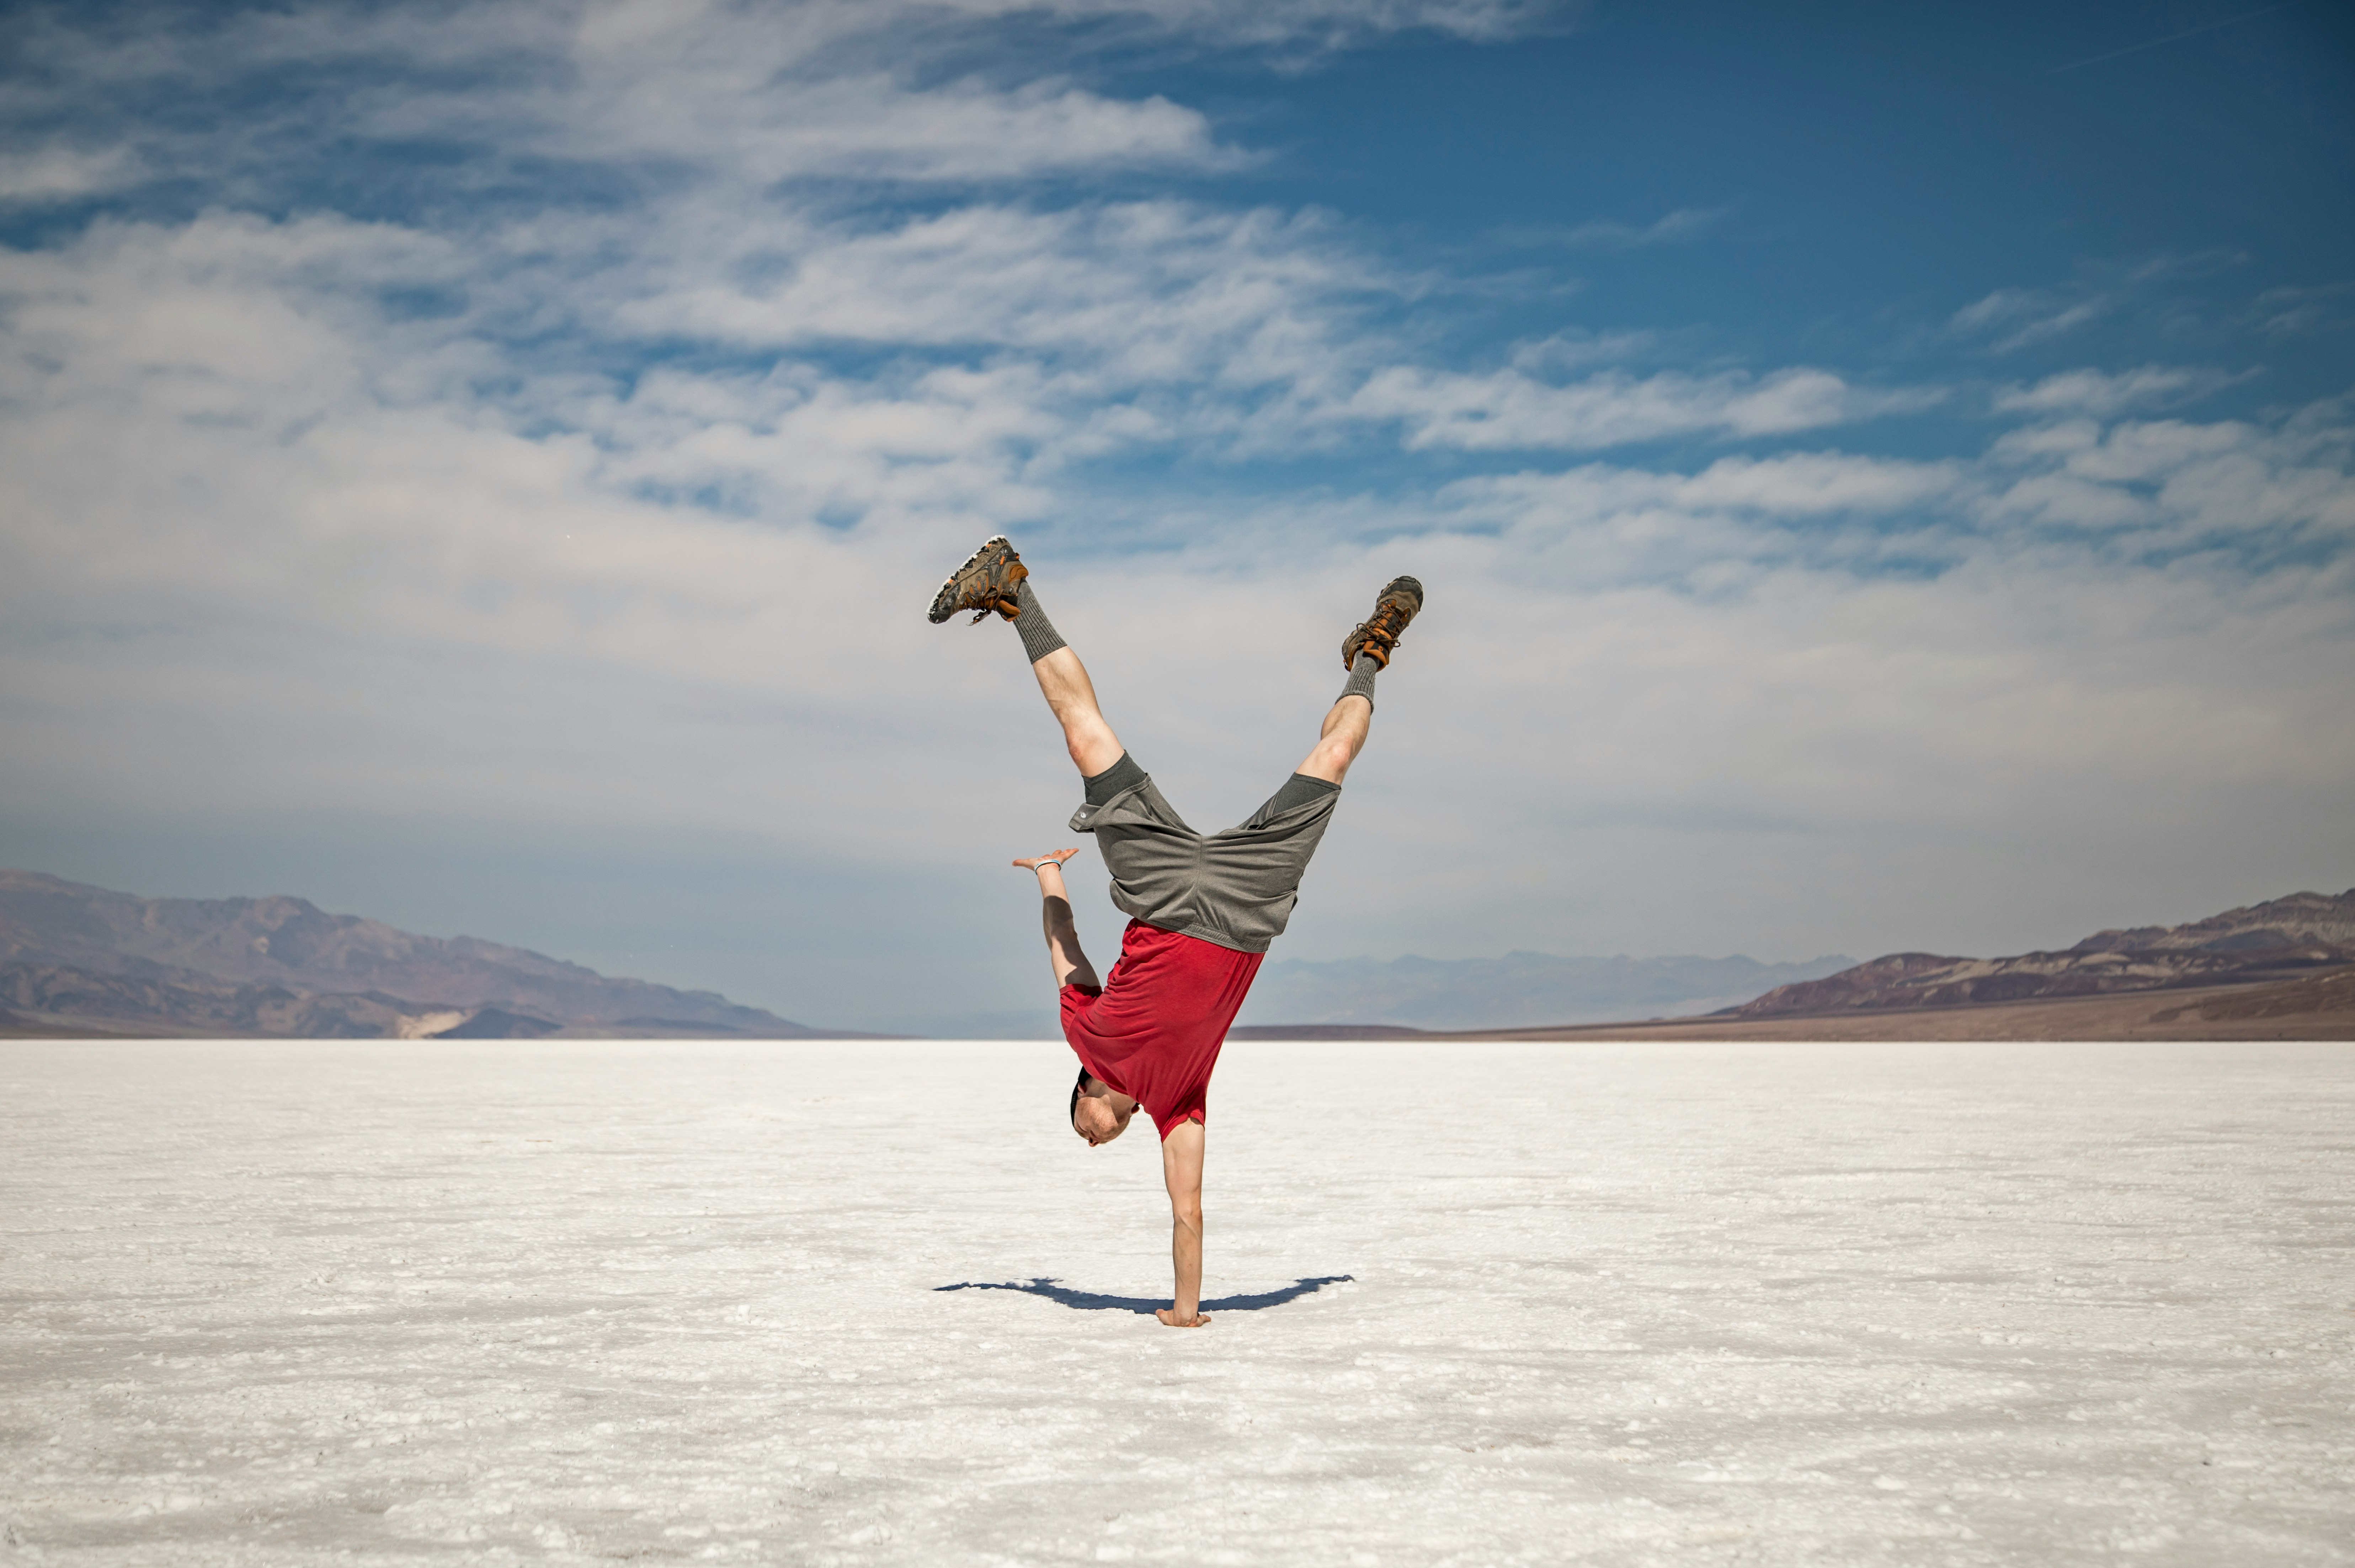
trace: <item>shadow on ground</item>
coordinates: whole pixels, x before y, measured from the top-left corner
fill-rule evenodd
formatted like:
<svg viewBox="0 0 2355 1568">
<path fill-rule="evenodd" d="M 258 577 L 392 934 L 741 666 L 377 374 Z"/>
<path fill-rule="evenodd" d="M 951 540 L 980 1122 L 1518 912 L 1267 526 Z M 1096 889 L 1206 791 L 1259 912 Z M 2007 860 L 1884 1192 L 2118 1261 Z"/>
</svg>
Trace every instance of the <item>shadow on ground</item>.
<svg viewBox="0 0 2355 1568">
<path fill-rule="evenodd" d="M 1080 1291 L 1060 1285 L 1053 1278 L 1038 1277 L 1026 1282 L 963 1282 L 934 1287 L 937 1292 L 969 1290 L 1006 1290 L 1039 1296 L 1075 1310 L 1123 1310 L 1146 1315 L 1169 1303 L 1167 1298 L 1145 1298 Z M 1285 1304 L 1333 1284 L 1351 1281 L 1353 1277 L 1343 1275 L 1298 1279 L 1292 1285 L 1262 1293 L 1232 1296 L 1199 1302 L 1203 1313 L 1252 1311 Z"/>
</svg>

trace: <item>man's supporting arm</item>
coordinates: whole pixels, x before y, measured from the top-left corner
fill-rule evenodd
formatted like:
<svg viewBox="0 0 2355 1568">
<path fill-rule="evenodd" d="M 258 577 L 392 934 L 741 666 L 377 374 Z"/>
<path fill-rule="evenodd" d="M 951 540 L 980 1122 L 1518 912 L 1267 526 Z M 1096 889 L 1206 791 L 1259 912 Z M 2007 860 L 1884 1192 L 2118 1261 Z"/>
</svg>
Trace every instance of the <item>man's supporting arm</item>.
<svg viewBox="0 0 2355 1568">
<path fill-rule="evenodd" d="M 1190 1120 L 1180 1123 L 1162 1142 L 1165 1180 L 1173 1209 L 1174 1306 L 1156 1311 L 1156 1317 L 1167 1326 L 1196 1327 L 1210 1321 L 1199 1312 L 1203 1230 L 1201 1191 L 1205 1140 L 1204 1125 Z"/>
</svg>

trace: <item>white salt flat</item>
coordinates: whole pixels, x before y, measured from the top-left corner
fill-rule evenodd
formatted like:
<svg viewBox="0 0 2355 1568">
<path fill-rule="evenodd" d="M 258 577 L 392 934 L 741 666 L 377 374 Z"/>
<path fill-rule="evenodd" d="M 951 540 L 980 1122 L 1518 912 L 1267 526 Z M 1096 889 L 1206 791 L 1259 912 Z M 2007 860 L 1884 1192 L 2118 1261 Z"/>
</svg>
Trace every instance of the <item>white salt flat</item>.
<svg viewBox="0 0 2355 1568">
<path fill-rule="evenodd" d="M 1056 1044 L 108 1043 L 0 1042 L 0 1529 L 26 1563 L 310 1564 L 345 1550 L 373 1564 L 497 1562 L 1396 1563 L 2337 1563 L 2355 1542 L 2355 1051 L 2333 1045 L 1230 1044 L 1212 1090 L 1207 1191 L 1211 1328 L 1175 1332 L 1141 1314 L 1168 1289 L 1167 1213 L 1150 1129 L 1090 1152 L 1062 1125 L 1071 1056 Z"/>
</svg>

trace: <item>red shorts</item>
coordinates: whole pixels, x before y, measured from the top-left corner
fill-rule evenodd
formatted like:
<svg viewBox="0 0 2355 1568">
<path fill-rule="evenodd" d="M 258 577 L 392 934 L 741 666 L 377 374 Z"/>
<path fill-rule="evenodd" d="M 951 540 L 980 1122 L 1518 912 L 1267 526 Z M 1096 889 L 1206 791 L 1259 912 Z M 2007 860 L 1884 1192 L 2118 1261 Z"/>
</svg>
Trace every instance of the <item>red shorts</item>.
<svg viewBox="0 0 2355 1568">
<path fill-rule="evenodd" d="M 1226 1034 L 1265 955 L 1241 951 L 1133 920 L 1124 932 L 1120 957 L 1102 989 L 1066 985 L 1060 992 L 1062 1031 L 1089 1075 L 1137 1100 L 1152 1118 L 1164 1140 L 1183 1120 L 1205 1121 L 1209 1083 Z"/>
</svg>

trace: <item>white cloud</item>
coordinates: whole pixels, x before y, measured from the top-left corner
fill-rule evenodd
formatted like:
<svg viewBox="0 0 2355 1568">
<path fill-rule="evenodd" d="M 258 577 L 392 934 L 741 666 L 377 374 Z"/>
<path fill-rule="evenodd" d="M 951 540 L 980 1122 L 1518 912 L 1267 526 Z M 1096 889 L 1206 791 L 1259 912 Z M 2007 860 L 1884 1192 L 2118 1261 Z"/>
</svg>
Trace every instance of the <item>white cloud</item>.
<svg viewBox="0 0 2355 1568">
<path fill-rule="evenodd" d="M 1167 164 L 1207 170 L 1236 165 L 1242 156 L 1216 144 L 1203 115 L 1157 97 L 1126 102 L 1047 79 L 1004 90 L 973 78 L 917 90 L 885 72 L 805 79 L 771 77 L 732 55 L 723 55 L 728 69 L 686 70 L 633 51 L 548 104 L 547 144 L 570 157 L 689 160 L 708 173 L 750 185 L 814 176 L 941 181 L 1001 180 L 1056 173 Z"/>
<path fill-rule="evenodd" d="M 2254 312 L 2262 331 L 2275 338 L 2296 338 L 2355 328 L 2355 281 L 2318 286 L 2277 288 L 2262 292 L 2254 302 Z"/>
<path fill-rule="evenodd" d="M 2355 440 L 2342 407 L 2326 403 L 2275 429 L 2243 422 L 2125 421 L 2105 429 L 2091 420 L 2071 421 L 2003 437 L 1990 451 L 1990 479 L 2009 464 L 2027 470 L 2019 477 L 1992 483 L 1978 504 L 1979 515 L 1992 525 L 2062 528 L 2099 535 L 2112 557 L 2159 561 L 2201 552 L 2227 552 L 2275 561 L 2304 560 L 2295 570 L 2318 583 L 2341 581 L 2355 533 L 2355 487 L 2350 487 Z"/>
<path fill-rule="evenodd" d="M 1495 41 L 1564 24 L 1583 7 L 1556 0 L 1050 0 L 1045 8 L 1060 16 L 1133 16 L 1171 32 L 1226 37 L 1263 44 L 1308 42 L 1330 48 L 1388 34 L 1427 31 L 1478 41 Z M 957 9 L 970 13 L 1032 9 L 1029 0 L 954 0 Z"/>
<path fill-rule="evenodd" d="M 2104 418 L 2137 408 L 2189 401 L 2229 386 L 2236 377 L 2217 370 L 2147 366 L 2121 373 L 2109 374 L 2088 368 L 2050 376 L 2031 386 L 2013 386 L 1998 390 L 1991 402 L 1998 412 L 2038 414 L 2086 414 Z"/>
<path fill-rule="evenodd" d="M 1708 230 L 1726 216 L 1731 208 L 1678 208 L 1646 225 L 1614 220 L 1593 220 L 1553 229 L 1516 228 L 1499 236 L 1522 244 L 1548 244 L 1572 249 L 1626 249 L 1691 238 Z"/>
<path fill-rule="evenodd" d="M 125 145 L 100 154 L 57 152 L 0 168 L 0 196 L 86 194 L 137 165 L 204 180 L 273 178 L 272 161 L 327 139 L 472 143 L 499 164 L 523 156 L 616 163 L 657 189 L 686 175 L 739 188 L 812 177 L 966 182 L 1167 164 L 1209 171 L 1235 165 L 1243 155 L 1218 143 L 1202 114 L 1163 99 L 1113 100 L 992 45 L 987 28 L 1013 18 L 1113 24 L 1188 48 L 1325 51 L 1367 37 L 1417 29 L 1487 41 L 1560 22 L 1572 8 L 1535 0 L 794 0 L 776 5 L 721 0 L 489 0 L 472 5 L 314 4 L 289 9 L 144 10 L 118 24 L 37 12 L 16 31 L 20 58 L 48 79 L 25 78 L 2 112 L 112 123 Z M 216 101 L 266 72 L 279 77 L 265 109 L 222 115 Z M 151 123 L 136 113 L 177 93 L 207 105 L 207 113 Z M 286 79 L 305 69 L 321 73 L 322 91 L 285 91 Z M 933 79 L 949 59 L 973 62 L 966 75 Z"/>
<path fill-rule="evenodd" d="M 2068 299 L 2046 291 L 2009 288 L 1996 291 L 1955 313 L 1949 323 L 1954 330 L 1971 334 L 1994 334 L 1990 346 L 1997 352 L 2005 354 L 2073 331 L 2108 313 L 2117 302 L 2105 292 Z"/>
<path fill-rule="evenodd" d="M 1961 506 L 1983 482 L 1966 464 L 1893 461 L 1832 452 L 1796 452 L 1765 459 L 1727 457 L 1691 475 L 1594 462 L 1560 472 L 1529 471 L 1455 482 L 1438 493 L 1448 525 L 1494 536 L 1527 575 L 1584 592 L 1647 587 L 1673 588 L 1715 600 L 1753 590 L 1772 572 L 1796 567 L 1868 577 L 1902 559 L 1911 568 L 1955 564 L 1971 553 Z"/>
<path fill-rule="evenodd" d="M 0 154 L 0 203 L 26 204 L 80 198 L 133 185 L 142 177 L 139 164 L 126 149 L 117 146 L 90 152 L 68 146 L 53 146 L 32 151 Z"/>
<path fill-rule="evenodd" d="M 1540 379 L 1597 364 L 1625 361 L 1654 350 L 1662 343 L 1662 334 L 1641 330 L 1625 330 L 1598 334 L 1580 329 L 1567 329 L 1516 346 L 1509 361 L 1514 369 Z"/>
<path fill-rule="evenodd" d="M 1592 449 L 1699 432 L 1740 438 L 1790 433 L 1920 407 L 1938 395 L 1934 391 L 1887 392 L 1858 388 L 1828 371 L 1793 368 L 1757 376 L 1732 371 L 1704 377 L 1668 371 L 1642 378 L 1610 371 L 1568 384 L 1549 384 L 1515 368 L 1477 376 L 1394 366 L 1372 375 L 1349 400 L 1347 411 L 1361 418 L 1396 420 L 1405 428 L 1409 447 L 1452 447 L 1470 450 Z"/>
<path fill-rule="evenodd" d="M 1265 213 L 1209 213 L 1174 202 L 1143 202 L 1042 213 L 977 204 L 880 228 L 794 220 L 722 224 L 707 209 L 685 216 L 665 248 L 615 284 L 634 293 L 610 305 L 613 323 L 634 334 L 688 334 L 741 345 L 800 345 L 850 340 L 948 347 L 999 345 L 1083 356 L 1138 380 L 1221 379 L 1244 385 L 1302 373 L 1308 344 L 1327 343 L 1337 292 L 1369 281 L 1355 262 L 1326 245 L 1316 223 Z"/>
</svg>

